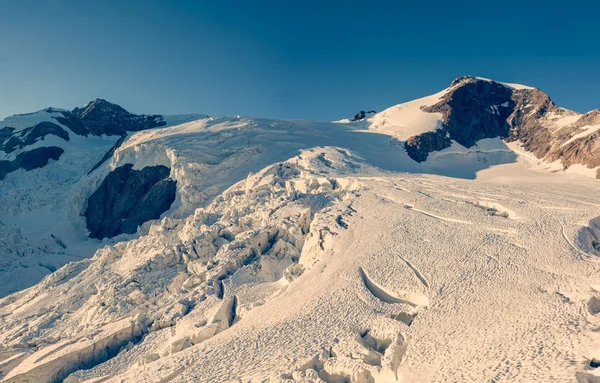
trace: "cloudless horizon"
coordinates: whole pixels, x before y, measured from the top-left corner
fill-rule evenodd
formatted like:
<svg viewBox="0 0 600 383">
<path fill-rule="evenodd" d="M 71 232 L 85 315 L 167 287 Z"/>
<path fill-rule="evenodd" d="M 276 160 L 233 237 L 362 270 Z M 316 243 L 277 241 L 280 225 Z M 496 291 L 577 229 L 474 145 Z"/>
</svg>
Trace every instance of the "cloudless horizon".
<svg viewBox="0 0 600 383">
<path fill-rule="evenodd" d="M 600 5 L 576 0 L 561 4 L 539 1 L 523 2 L 511 0 L 489 4 L 471 0 L 403 4 L 399 1 L 196 1 L 70 1 L 2 0 L 0 4 L 0 24 L 3 28 L 0 44 L 0 119 L 13 114 L 35 111 L 50 106 L 72 109 L 96 98 L 104 98 L 136 113 L 230 115 L 234 114 L 275 118 L 332 120 L 351 116 L 360 110 L 373 109 L 379 111 L 393 105 L 434 93 L 448 86 L 456 76 L 472 75 L 538 87 L 548 93 L 558 105 L 581 112 L 600 108 L 600 51 L 596 47 L 600 37 L 596 21 Z"/>
</svg>

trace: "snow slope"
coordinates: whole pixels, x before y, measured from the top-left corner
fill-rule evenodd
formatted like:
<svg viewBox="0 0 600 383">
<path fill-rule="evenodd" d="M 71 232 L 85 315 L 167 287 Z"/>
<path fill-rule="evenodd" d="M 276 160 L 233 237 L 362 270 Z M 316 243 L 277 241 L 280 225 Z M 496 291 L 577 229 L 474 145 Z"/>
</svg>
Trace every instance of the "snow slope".
<svg viewBox="0 0 600 383">
<path fill-rule="evenodd" d="M 392 136 L 404 142 L 409 137 L 440 128 L 442 123 L 442 117 L 440 113 L 429 113 L 422 110 L 422 107 L 434 105 L 450 90 L 446 89 L 436 94 L 393 106 L 384 110 L 365 120 L 356 122 L 351 122 L 348 120 L 341 120 L 337 123 L 346 123 L 367 128 L 376 132 Z"/>
<path fill-rule="evenodd" d="M 46 275 L 67 263 L 92 254 L 99 246 L 86 240 L 85 222 L 79 217 L 78 205 L 82 199 L 81 190 L 84 184 L 80 183 L 81 177 L 112 147 L 119 137 L 115 136 L 85 136 L 77 135 L 53 118 L 62 116 L 56 108 L 30 114 L 10 117 L 0 123 L 0 129 L 6 126 L 15 128 L 16 132 L 43 122 L 52 122 L 62 127 L 69 133 L 67 141 L 54 135 L 49 135 L 32 144 L 9 153 L 0 152 L 0 160 L 11 160 L 21 153 L 40 147 L 54 146 L 62 148 L 64 152 L 57 161 L 50 161 L 44 168 L 27 171 L 20 169 L 7 175 L 0 183 L 0 297 L 33 285 Z"/>
<path fill-rule="evenodd" d="M 8 205 L 23 204 L 1 216 L 0 239 L 7 252 L 24 248 L 1 279 L 22 281 L 29 267 L 44 257 L 63 264 L 70 255 L 83 258 L 65 265 L 33 285 L 0 299 L 0 382 L 375 382 L 596 382 L 600 376 L 593 359 L 600 359 L 600 262 L 600 187 L 595 179 L 571 172 L 548 172 L 550 165 L 515 143 L 506 144 L 501 138 L 485 138 L 468 148 L 455 142 L 419 163 L 409 157 L 402 144 L 408 137 L 434 131 L 443 123 L 442 113 L 426 113 L 421 107 L 435 105 L 451 88 L 435 95 L 393 107 L 363 121 L 327 123 L 236 117 L 183 116 L 174 125 L 131 133 L 103 164 L 87 174 L 112 145 L 110 141 L 90 159 L 75 151 L 39 170 L 11 172 L 0 186 Z M 157 165 L 167 166 L 177 184 L 176 200 L 160 219 L 143 223 L 137 233 L 100 241 L 87 239 L 83 212 L 87 199 L 111 171 L 127 163 L 137 169 Z M 541 117 L 552 131 L 575 133 L 574 112 L 563 111 Z M 71 165 L 74 171 L 62 181 L 57 174 Z M 49 237 L 58 248 L 42 247 Z M 14 190 L 31 190 L 27 199 Z M 40 181 L 50 184 L 38 191 Z"/>
<path fill-rule="evenodd" d="M 598 295 L 591 287 L 599 284 L 599 263 L 577 245 L 577 232 L 600 212 L 597 182 L 573 176 L 541 176 L 522 168 L 518 170 L 529 182 L 495 183 L 382 171 L 370 165 L 351 150 L 329 147 L 308 149 L 284 162 L 275 163 L 236 184 L 185 220 L 165 219 L 152 225 L 148 235 L 103 249 L 92 259 L 71 264 L 48 277 L 38 286 L 0 300 L 0 343 L 13 350 L 25 350 L 35 343 L 38 349 L 3 377 L 6 382 L 65 379 L 65 381 L 148 382 L 309 381 L 430 381 L 574 381 L 597 350 L 591 349 L 597 313 L 589 308 Z M 103 344 L 112 344 L 112 353 L 96 354 Z"/>
</svg>

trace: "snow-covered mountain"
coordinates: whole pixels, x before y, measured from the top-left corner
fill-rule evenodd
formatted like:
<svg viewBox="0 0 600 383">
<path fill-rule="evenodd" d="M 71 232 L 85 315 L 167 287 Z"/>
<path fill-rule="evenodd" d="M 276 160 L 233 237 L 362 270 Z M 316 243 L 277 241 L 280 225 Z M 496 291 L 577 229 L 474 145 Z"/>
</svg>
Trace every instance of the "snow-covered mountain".
<svg viewBox="0 0 600 383">
<path fill-rule="evenodd" d="M 600 377 L 595 358 L 600 358 L 600 269 L 597 258 L 600 253 L 600 197 L 598 193 L 598 110 L 583 115 L 558 107 L 539 89 L 467 76 L 455 79 L 447 89 L 431 96 L 334 123 L 234 117 L 135 115 L 101 99 L 69 112 L 53 108 L 0 121 L 0 170 L 5 169 L 0 185 L 0 328 L 0 378 L 4 382 L 299 382 L 594 381 Z"/>
<path fill-rule="evenodd" d="M 206 117 L 202 115 L 168 116 L 147 116 L 131 114 L 117 105 L 98 99 L 72 111 L 49 108 L 34 113 L 12 116 L 0 122 L 0 297 L 30 286 L 69 261 L 90 257 L 104 243 L 89 238 L 84 214 L 88 198 L 105 176 L 101 171 L 92 172 L 111 158 L 116 148 L 126 140 L 128 131 L 133 131 L 171 125 Z"/>
</svg>

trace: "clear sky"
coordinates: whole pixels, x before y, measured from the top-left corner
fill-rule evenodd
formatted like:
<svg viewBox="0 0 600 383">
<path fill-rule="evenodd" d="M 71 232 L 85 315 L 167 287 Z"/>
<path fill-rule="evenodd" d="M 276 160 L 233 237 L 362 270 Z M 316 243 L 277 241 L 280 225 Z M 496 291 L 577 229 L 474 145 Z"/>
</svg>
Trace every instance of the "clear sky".
<svg viewBox="0 0 600 383">
<path fill-rule="evenodd" d="M 467 74 L 536 86 L 548 92 L 559 105 L 582 112 L 600 107 L 600 29 L 597 24 L 600 7 L 596 1 L 540 1 L 522 0 L 478 1 L 405 1 L 224 0 L 198 1 L 110 0 L 0 0 L 0 117 L 37 110 L 49 106 L 72 108 L 99 97 L 121 105 L 132 112 L 172 114 L 197 112 L 212 115 L 238 114 L 265 117 L 331 120 L 350 116 L 362 109 L 380 109 L 438 91 L 448 85 L 454 77 Z"/>
</svg>

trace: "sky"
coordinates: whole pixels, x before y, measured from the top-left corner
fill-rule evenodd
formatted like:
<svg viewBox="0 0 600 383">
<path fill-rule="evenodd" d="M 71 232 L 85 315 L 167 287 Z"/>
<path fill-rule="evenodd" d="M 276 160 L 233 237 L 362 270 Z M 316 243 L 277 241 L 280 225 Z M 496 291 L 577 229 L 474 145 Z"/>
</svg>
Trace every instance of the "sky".
<svg viewBox="0 0 600 383">
<path fill-rule="evenodd" d="M 235 114 L 275 118 L 331 120 L 352 116 L 361 109 L 381 109 L 442 90 L 455 78 L 467 74 L 538 87 L 547 92 L 558 105 L 581 112 L 600 107 L 600 29 L 597 25 L 600 3 L 592 1 L 486 1 L 467 0 L 419 2 L 415 1 L 253 0 L 240 1 L 126 0 L 78 1 L 64 0 L 0 0 L 0 117 L 37 110 L 50 106 L 71 109 L 101 97 L 136 113 L 176 114 L 183 113 L 204 113 L 215 116 Z"/>
</svg>

